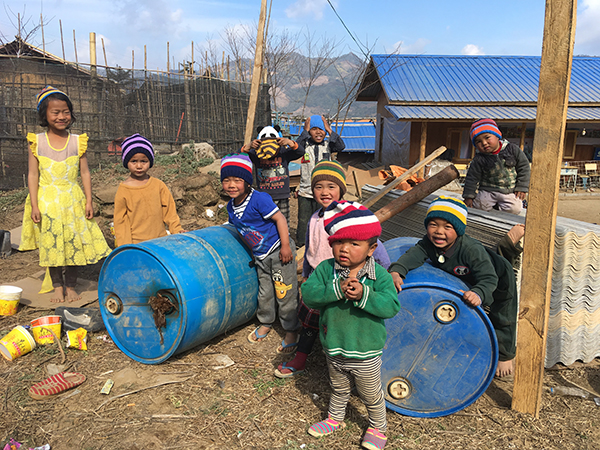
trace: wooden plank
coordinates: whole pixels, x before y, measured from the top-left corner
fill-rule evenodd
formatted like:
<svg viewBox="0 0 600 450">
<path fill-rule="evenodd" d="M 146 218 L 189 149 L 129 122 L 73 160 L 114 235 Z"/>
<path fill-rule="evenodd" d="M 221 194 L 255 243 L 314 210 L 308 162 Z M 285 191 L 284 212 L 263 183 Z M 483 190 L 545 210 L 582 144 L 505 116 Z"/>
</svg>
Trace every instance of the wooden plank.
<svg viewBox="0 0 600 450">
<path fill-rule="evenodd" d="M 372 196 L 363 203 L 364 206 L 368 208 L 377 202 L 381 198 L 402 182 L 406 180 L 419 171 L 420 169 L 446 151 L 446 147 L 442 146 L 423 159 L 405 172 L 399 177 Z"/>
<path fill-rule="evenodd" d="M 535 137 L 533 147 L 533 160 L 529 193 L 529 205 L 526 218 L 519 320 L 512 409 L 539 417 L 542 390 L 550 301 L 559 178 L 566 124 L 566 117 L 575 32 L 576 14 L 576 0 L 547 0 L 540 74 Z"/>
<path fill-rule="evenodd" d="M 425 157 L 426 147 L 427 133 L 427 129 L 428 125 L 427 122 L 421 122 L 421 127 L 420 146 L 419 161 L 423 160 Z M 419 178 L 424 178 L 424 168 L 420 168 L 418 174 Z"/>
</svg>

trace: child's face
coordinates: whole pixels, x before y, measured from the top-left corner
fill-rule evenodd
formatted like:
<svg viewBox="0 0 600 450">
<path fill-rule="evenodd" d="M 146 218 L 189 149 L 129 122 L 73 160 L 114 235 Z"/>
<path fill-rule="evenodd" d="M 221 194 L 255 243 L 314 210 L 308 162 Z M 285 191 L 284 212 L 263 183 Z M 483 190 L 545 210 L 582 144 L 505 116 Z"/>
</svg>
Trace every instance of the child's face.
<svg viewBox="0 0 600 450">
<path fill-rule="evenodd" d="M 48 102 L 46 113 L 46 117 L 49 128 L 51 128 L 59 131 L 63 131 L 67 129 L 71 122 L 71 113 L 66 101 L 52 98 Z"/>
<path fill-rule="evenodd" d="M 483 133 L 475 138 L 475 145 L 478 150 L 482 153 L 493 153 L 499 148 L 500 144 L 500 139 L 496 136 L 492 134 L 488 133 Z"/>
<path fill-rule="evenodd" d="M 309 133 L 312 139 L 315 143 L 322 143 L 326 136 L 326 132 L 320 128 L 316 127 L 312 127 L 314 128 L 310 128 Z"/>
<path fill-rule="evenodd" d="M 444 219 L 438 218 L 434 218 L 428 222 L 426 233 L 428 238 L 433 244 L 437 248 L 444 251 L 451 247 L 454 243 L 458 236 L 454 228 L 451 223 Z"/>
<path fill-rule="evenodd" d="M 371 256 L 377 247 L 377 243 L 370 245 L 369 241 L 361 240 L 354 240 L 346 239 L 342 240 L 334 241 L 331 245 L 334 257 L 337 263 L 351 270 L 362 267 L 368 256 Z"/>
<path fill-rule="evenodd" d="M 316 183 L 313 189 L 313 196 L 315 200 L 321 207 L 326 208 L 334 201 L 339 201 L 341 197 L 341 194 L 339 185 L 331 181 L 323 180 Z"/>
<path fill-rule="evenodd" d="M 131 177 L 135 179 L 144 179 L 147 173 L 150 168 L 150 161 L 148 157 L 143 153 L 135 153 L 129 161 L 127 165 L 130 172 Z"/>
<path fill-rule="evenodd" d="M 231 197 L 235 203 L 235 200 L 243 198 L 246 192 L 246 183 L 242 178 L 230 176 L 223 179 L 222 184 L 224 190 L 230 198 Z"/>
</svg>

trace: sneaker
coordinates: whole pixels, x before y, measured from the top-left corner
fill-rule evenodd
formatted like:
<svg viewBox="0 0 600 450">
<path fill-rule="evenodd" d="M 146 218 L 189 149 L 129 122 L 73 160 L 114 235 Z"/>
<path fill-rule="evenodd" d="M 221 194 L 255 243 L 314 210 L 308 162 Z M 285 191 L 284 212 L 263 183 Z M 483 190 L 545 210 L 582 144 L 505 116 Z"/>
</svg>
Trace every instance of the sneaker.
<svg viewBox="0 0 600 450">
<path fill-rule="evenodd" d="M 368 428 L 361 443 L 362 447 L 371 450 L 382 450 L 385 446 L 387 441 L 387 437 L 377 429 L 373 428 Z"/>
<path fill-rule="evenodd" d="M 325 420 L 314 424 L 307 430 L 309 434 L 315 437 L 319 437 L 331 434 L 332 433 L 337 430 L 345 427 L 345 422 L 338 422 L 329 417 Z"/>
</svg>

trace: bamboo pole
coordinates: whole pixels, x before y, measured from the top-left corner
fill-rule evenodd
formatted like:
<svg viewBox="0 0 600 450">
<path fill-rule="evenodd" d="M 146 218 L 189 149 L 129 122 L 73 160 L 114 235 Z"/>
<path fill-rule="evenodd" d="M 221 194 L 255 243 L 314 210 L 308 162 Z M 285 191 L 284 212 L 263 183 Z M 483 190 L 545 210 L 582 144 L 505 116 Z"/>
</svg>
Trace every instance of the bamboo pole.
<svg viewBox="0 0 600 450">
<path fill-rule="evenodd" d="M 44 55 L 44 57 L 46 56 L 45 47 L 44 29 L 43 18 L 42 14 L 40 14 L 40 23 L 42 38 L 42 47 Z"/>
<path fill-rule="evenodd" d="M 419 160 L 422 161 L 425 157 L 426 147 L 427 133 L 428 123 L 424 121 L 420 123 L 422 124 L 421 125 L 420 147 Z M 420 178 L 424 178 L 424 167 L 420 169 L 419 170 L 418 175 Z"/>
<path fill-rule="evenodd" d="M 76 67 L 78 70 L 78 58 L 76 42 L 76 34 L 74 29 L 73 31 L 73 37 L 74 47 L 75 57 Z"/>
<path fill-rule="evenodd" d="M 261 8 L 259 20 L 255 53 L 254 66 L 249 103 L 245 133 L 244 144 L 249 144 L 252 139 L 257 105 L 261 78 L 261 73 L 263 61 L 264 37 L 264 33 L 266 17 L 267 0 L 261 0 Z"/>
<path fill-rule="evenodd" d="M 105 46 L 103 38 L 101 38 L 102 47 L 103 51 L 104 60 L 105 64 L 105 68 L 108 74 L 108 66 L 106 54 Z"/>
<path fill-rule="evenodd" d="M 170 62 L 169 45 L 170 45 L 168 41 L 167 44 L 167 72 L 170 72 Z"/>
<path fill-rule="evenodd" d="M 61 20 L 59 20 L 60 30 L 61 39 L 62 51 L 63 61 L 64 63 L 66 59 L 65 54 L 64 42 L 63 35 L 62 24 Z"/>
<path fill-rule="evenodd" d="M 97 66 L 96 68 L 97 63 L 96 46 L 96 34 L 95 32 L 91 32 L 89 33 L 89 37 L 90 43 L 89 41 L 90 51 L 90 69 L 92 76 L 96 76 L 97 72 Z"/>
</svg>

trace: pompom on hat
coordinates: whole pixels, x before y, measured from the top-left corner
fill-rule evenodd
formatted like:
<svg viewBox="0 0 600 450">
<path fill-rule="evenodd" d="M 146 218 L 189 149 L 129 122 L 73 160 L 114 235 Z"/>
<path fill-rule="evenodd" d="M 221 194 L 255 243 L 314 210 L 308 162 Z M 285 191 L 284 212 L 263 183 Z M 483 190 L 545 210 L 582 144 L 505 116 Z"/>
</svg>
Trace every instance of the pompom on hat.
<svg viewBox="0 0 600 450">
<path fill-rule="evenodd" d="M 330 244 L 336 241 L 348 239 L 351 240 L 362 240 L 367 241 L 372 238 L 381 236 L 382 228 L 380 223 L 377 218 L 370 210 L 359 203 L 343 201 L 337 202 L 333 201 L 327 208 L 324 214 L 324 227 L 329 236 L 328 240 Z"/>
<path fill-rule="evenodd" d="M 126 138 L 121 144 L 123 166 L 127 168 L 129 162 L 134 155 L 138 153 L 141 153 L 147 156 L 150 162 L 150 167 L 152 167 L 154 163 L 154 151 L 151 142 L 147 138 L 137 133 Z"/>
<path fill-rule="evenodd" d="M 221 163 L 221 171 L 220 178 L 221 182 L 228 177 L 235 177 L 240 178 L 247 182 L 251 186 L 253 182 L 252 167 L 252 163 L 248 155 L 244 153 L 239 153 L 237 154 L 229 154 L 222 158 Z"/>
<path fill-rule="evenodd" d="M 502 139 L 502 134 L 497 124 L 494 120 L 490 119 L 480 119 L 472 124 L 470 131 L 470 136 L 474 146 L 476 137 L 482 134 L 487 133 L 494 135 L 500 139 Z"/>
<path fill-rule="evenodd" d="M 340 197 L 343 197 L 347 190 L 345 174 L 343 167 L 336 161 L 330 161 L 324 160 L 318 163 L 317 163 L 312 172 L 311 177 L 311 190 L 313 190 L 317 182 L 322 181 L 330 181 L 336 183 L 340 189 Z"/>
<path fill-rule="evenodd" d="M 447 196 L 439 196 L 430 203 L 424 222 L 426 228 L 430 220 L 437 218 L 443 219 L 449 222 L 454 228 L 458 236 L 464 235 L 467 223 L 468 210 L 463 201 Z"/>
<path fill-rule="evenodd" d="M 36 96 L 37 104 L 37 110 L 39 111 L 41 103 L 48 97 L 53 94 L 59 94 L 63 95 L 68 98 L 67 94 L 57 89 L 50 85 L 48 85 L 42 89 Z"/>
</svg>

